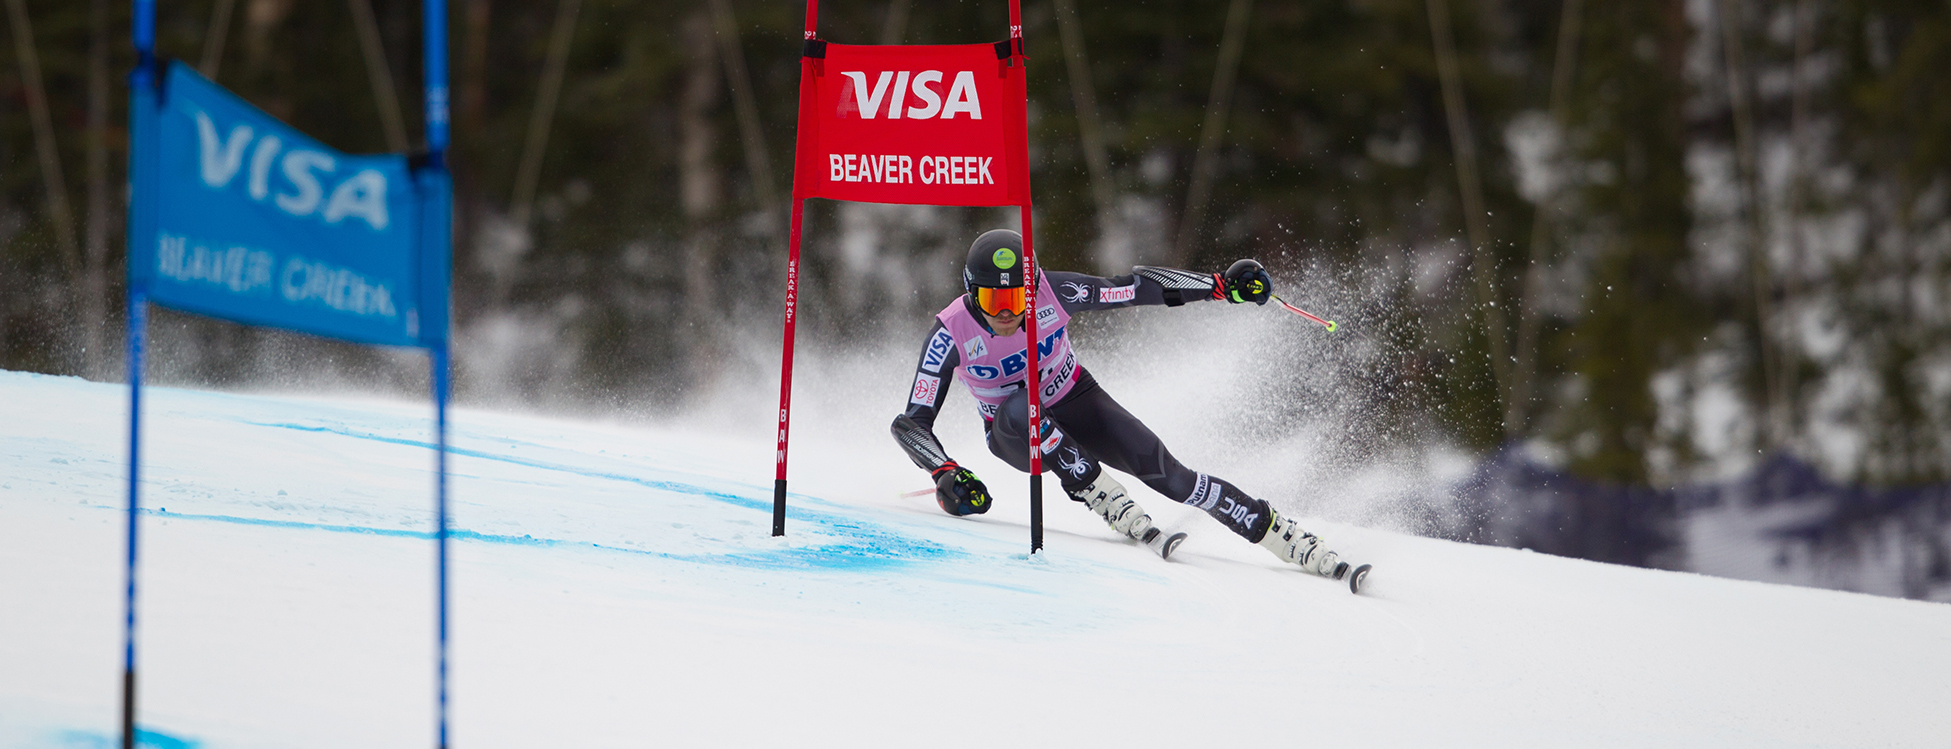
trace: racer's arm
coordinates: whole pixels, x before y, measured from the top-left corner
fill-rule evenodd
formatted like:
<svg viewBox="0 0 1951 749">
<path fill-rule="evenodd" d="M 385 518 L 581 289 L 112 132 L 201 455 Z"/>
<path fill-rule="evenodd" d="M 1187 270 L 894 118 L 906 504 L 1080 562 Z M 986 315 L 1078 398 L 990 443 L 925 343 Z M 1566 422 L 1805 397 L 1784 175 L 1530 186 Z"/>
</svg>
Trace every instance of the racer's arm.
<svg viewBox="0 0 1951 749">
<path fill-rule="evenodd" d="M 1048 271 L 1044 275 L 1067 313 L 1115 308 L 1154 305 L 1179 306 L 1190 301 L 1225 299 L 1232 302 L 1252 302 L 1263 304 L 1271 294 L 1271 281 L 1257 262 L 1245 260 L 1236 263 L 1224 273 L 1207 273 L 1151 266 L 1136 266 L 1132 274 L 1110 277 L 1100 277 L 1068 272 Z"/>
<path fill-rule="evenodd" d="M 918 467 L 933 473 L 945 466 L 953 464 L 932 429 L 959 362 L 959 349 L 938 319 L 928 335 L 915 369 L 908 402 L 903 413 L 894 419 L 891 432 L 904 451 Z"/>
<path fill-rule="evenodd" d="M 906 410 L 892 422 L 891 431 L 897 442 L 917 466 L 929 471 L 936 484 L 937 501 L 944 511 L 952 515 L 961 516 L 984 513 L 994 504 L 985 486 L 972 472 L 950 459 L 932 431 L 933 423 L 959 364 L 959 352 L 952 337 L 938 320 L 931 330 L 918 363 Z"/>
</svg>

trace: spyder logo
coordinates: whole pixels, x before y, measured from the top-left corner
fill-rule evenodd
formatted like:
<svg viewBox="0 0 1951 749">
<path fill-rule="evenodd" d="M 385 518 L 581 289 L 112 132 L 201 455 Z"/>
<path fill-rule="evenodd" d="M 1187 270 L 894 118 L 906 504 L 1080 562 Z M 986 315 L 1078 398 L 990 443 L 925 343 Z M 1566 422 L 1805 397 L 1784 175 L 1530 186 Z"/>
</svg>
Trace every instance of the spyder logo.
<svg viewBox="0 0 1951 749">
<path fill-rule="evenodd" d="M 1089 470 L 1089 463 L 1083 459 L 1080 452 L 1075 448 L 1066 448 L 1057 457 L 1059 465 L 1062 469 L 1068 472 L 1074 477 L 1081 478 Z M 1065 452 L 1069 455 L 1066 461 Z"/>
</svg>

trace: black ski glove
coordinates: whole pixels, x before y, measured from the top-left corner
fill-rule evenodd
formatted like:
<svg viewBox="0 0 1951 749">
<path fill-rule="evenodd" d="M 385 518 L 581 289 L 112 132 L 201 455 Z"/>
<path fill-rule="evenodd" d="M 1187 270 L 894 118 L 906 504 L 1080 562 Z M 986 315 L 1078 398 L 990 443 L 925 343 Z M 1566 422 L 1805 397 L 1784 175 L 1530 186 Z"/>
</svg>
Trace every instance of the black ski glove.
<svg viewBox="0 0 1951 749">
<path fill-rule="evenodd" d="M 952 460 L 946 462 L 931 472 L 937 483 L 937 500 L 942 509 L 950 515 L 963 516 L 988 512 L 992 503 L 986 485 L 967 469 L 961 467 Z"/>
<path fill-rule="evenodd" d="M 1272 295 L 1272 283 L 1269 275 L 1261 264 L 1251 259 L 1242 259 L 1237 261 L 1216 279 L 1218 295 L 1231 303 L 1253 302 L 1258 305 L 1264 305 Z"/>
</svg>

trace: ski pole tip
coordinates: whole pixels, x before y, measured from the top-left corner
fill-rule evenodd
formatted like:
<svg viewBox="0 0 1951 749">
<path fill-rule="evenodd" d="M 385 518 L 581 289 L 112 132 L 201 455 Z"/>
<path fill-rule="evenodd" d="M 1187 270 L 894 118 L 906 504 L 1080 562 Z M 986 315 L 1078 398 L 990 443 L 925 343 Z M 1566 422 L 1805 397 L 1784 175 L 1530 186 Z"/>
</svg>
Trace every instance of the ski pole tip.
<svg viewBox="0 0 1951 749">
<path fill-rule="evenodd" d="M 1328 332 L 1336 332 L 1338 326 L 1337 321 L 1329 320 L 1327 324 L 1326 328 Z"/>
</svg>

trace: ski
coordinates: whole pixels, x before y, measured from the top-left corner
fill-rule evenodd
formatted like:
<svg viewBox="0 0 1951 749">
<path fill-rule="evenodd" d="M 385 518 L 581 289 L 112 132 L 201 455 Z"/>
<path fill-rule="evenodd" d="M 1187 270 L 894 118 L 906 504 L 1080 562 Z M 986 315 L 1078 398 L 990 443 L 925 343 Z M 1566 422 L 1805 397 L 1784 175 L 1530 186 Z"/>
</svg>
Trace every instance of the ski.
<svg viewBox="0 0 1951 749">
<path fill-rule="evenodd" d="M 1366 578 L 1371 570 L 1372 565 L 1366 564 L 1361 564 L 1346 575 L 1351 593 L 1360 594 L 1362 587 L 1365 583 Z"/>
<path fill-rule="evenodd" d="M 1146 538 L 1141 543 L 1156 553 L 1163 559 L 1169 561 L 1172 554 L 1189 535 L 1184 532 L 1166 533 L 1158 529 L 1154 528 L 1149 530 Z M 934 494 L 934 488 L 898 493 L 898 497 L 904 499 L 914 498 Z"/>
<path fill-rule="evenodd" d="M 1144 543 L 1146 547 L 1151 549 L 1162 558 L 1169 561 L 1171 555 L 1182 542 L 1188 537 L 1188 533 L 1180 532 L 1168 534 L 1155 528 L 1148 533 Z"/>
</svg>

